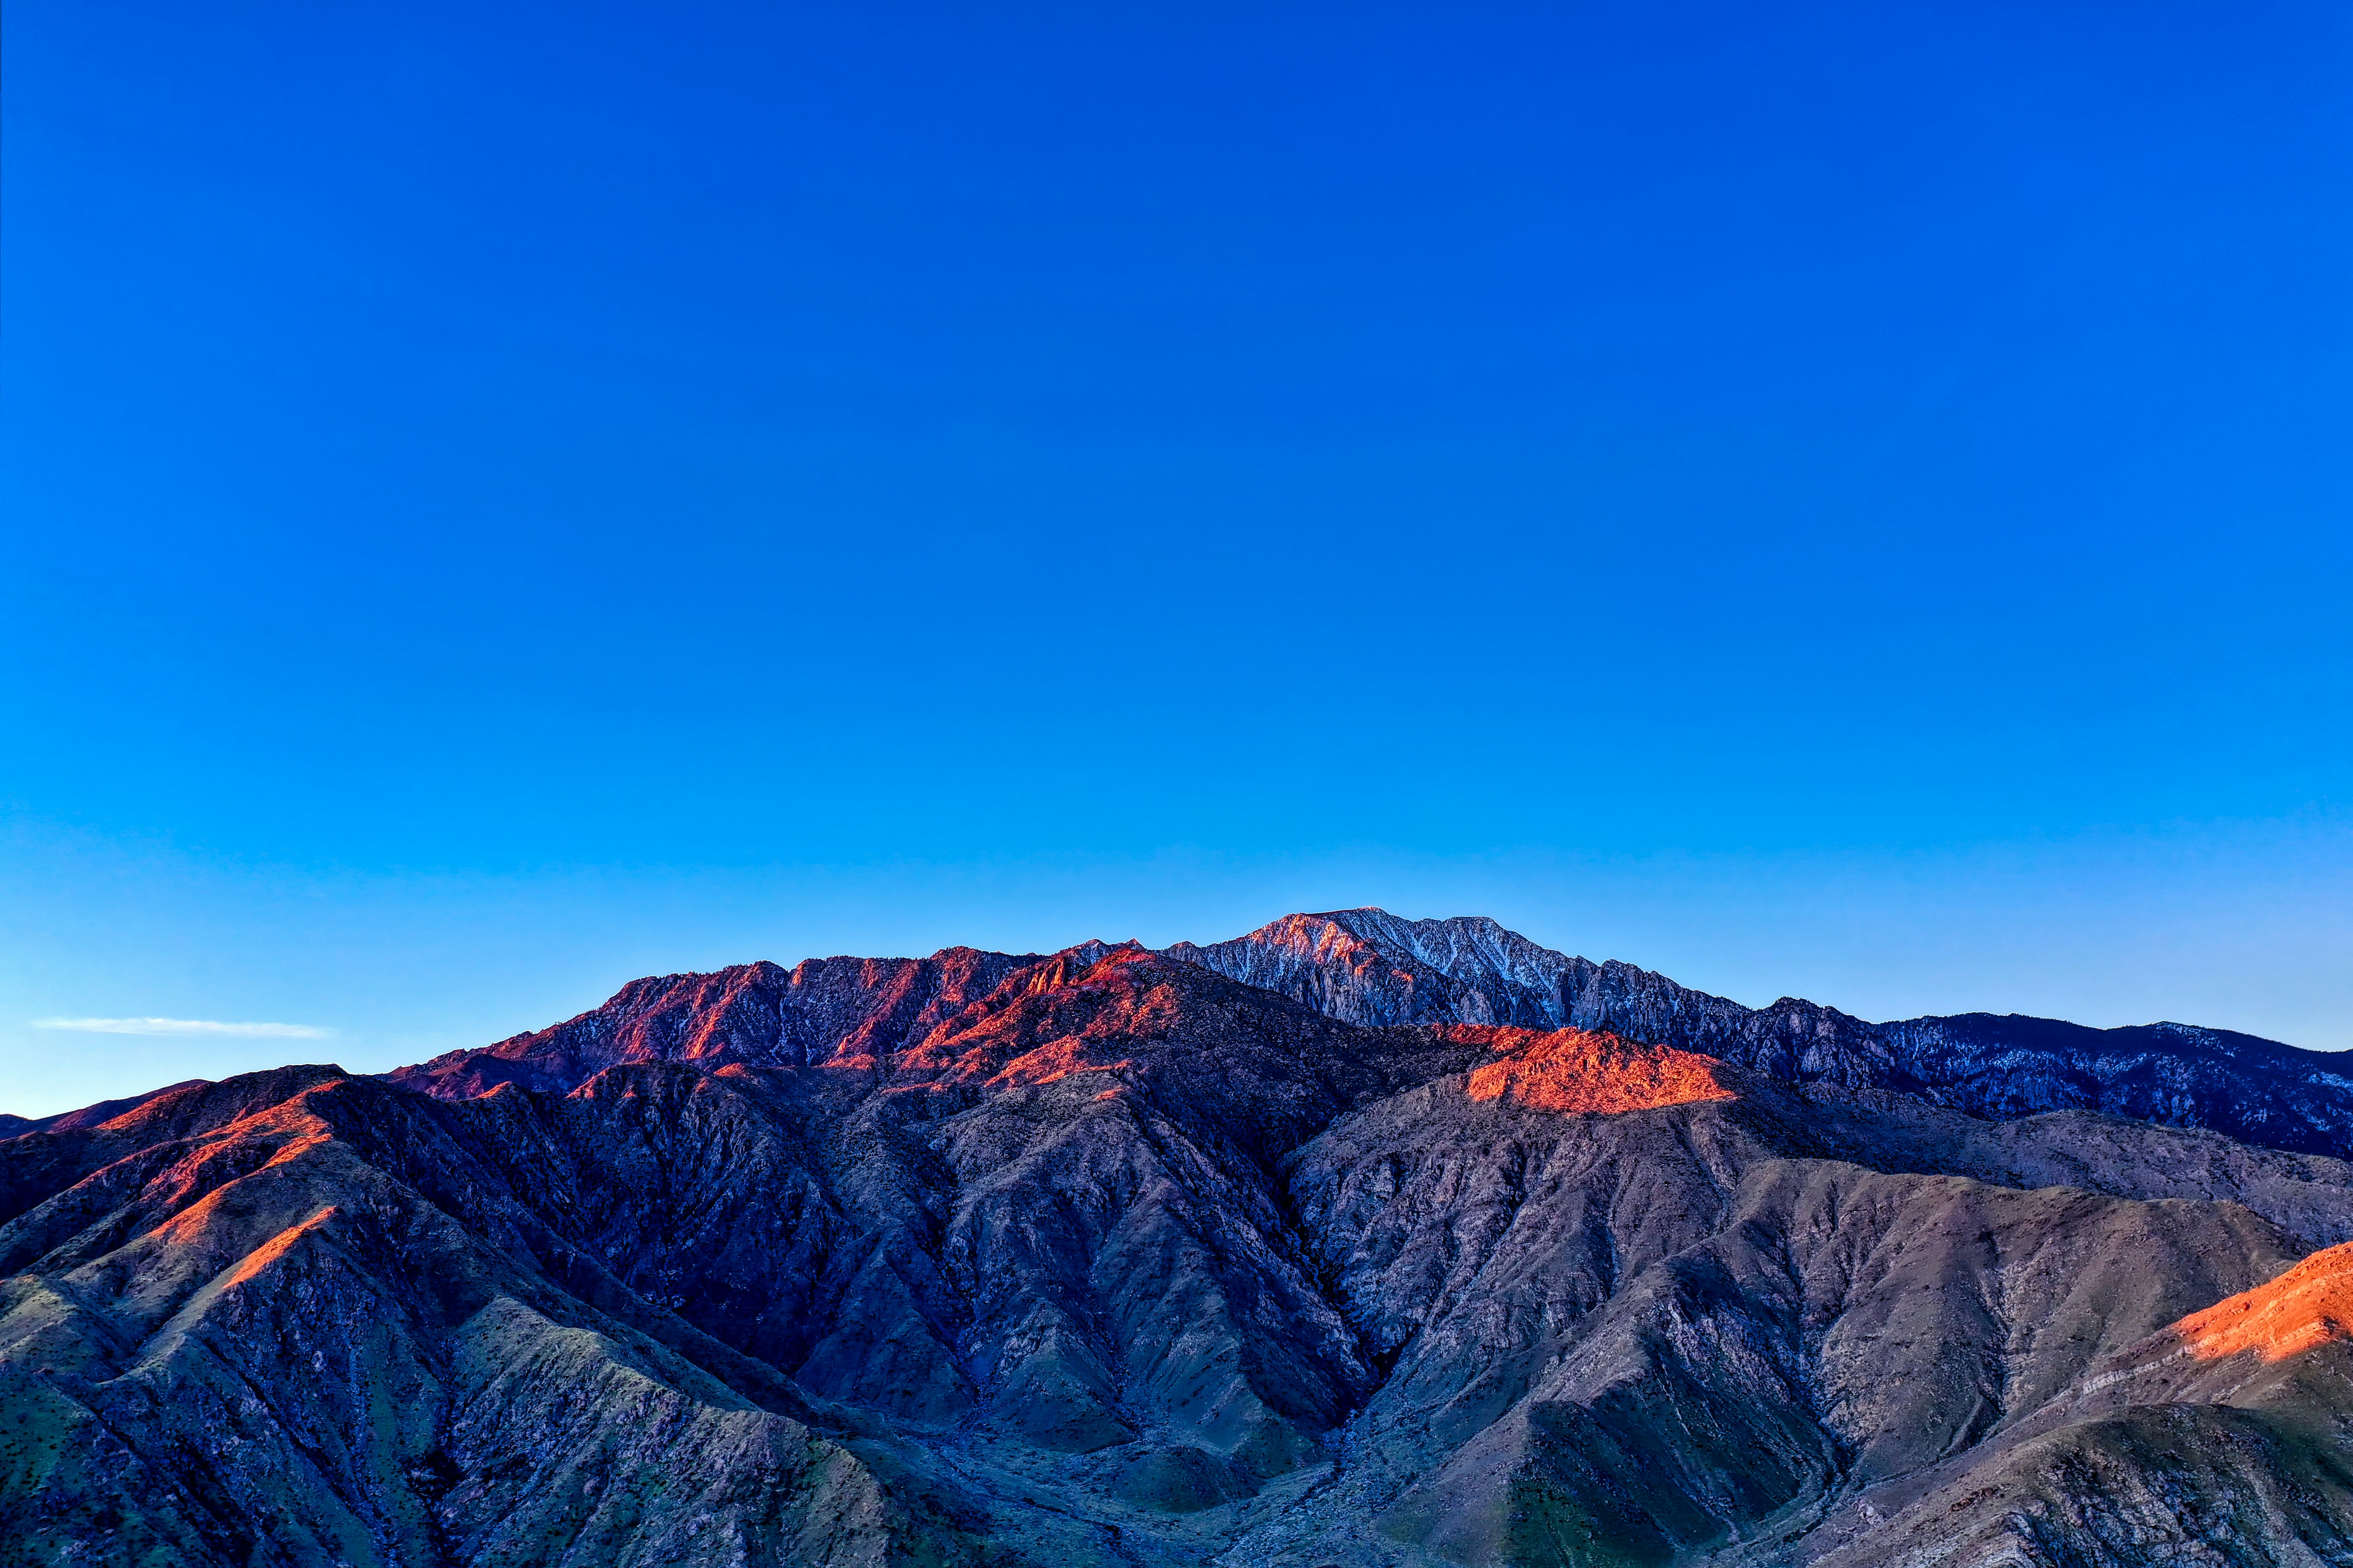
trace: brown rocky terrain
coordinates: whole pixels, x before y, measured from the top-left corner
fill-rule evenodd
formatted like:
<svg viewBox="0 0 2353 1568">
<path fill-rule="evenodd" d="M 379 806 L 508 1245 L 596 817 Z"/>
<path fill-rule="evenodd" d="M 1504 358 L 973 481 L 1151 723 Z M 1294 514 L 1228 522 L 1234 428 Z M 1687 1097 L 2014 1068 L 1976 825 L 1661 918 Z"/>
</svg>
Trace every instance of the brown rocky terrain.
<svg viewBox="0 0 2353 1568">
<path fill-rule="evenodd" d="M 640 981 L 571 1023 L 371 1079 L 316 1066 L 190 1085 L 0 1140 L 0 1562 L 164 1564 L 1055 1563 L 1288 1565 L 2353 1563 L 2353 1344 L 2347 1337 L 2353 1181 L 2323 1107 L 2266 1147 L 2232 1135 L 2196 1039 L 2170 1123 L 1921 1092 L 1926 1037 L 1809 1035 L 1802 1018 L 1591 973 L 1482 921 L 1410 922 L 1355 911 L 1291 920 L 1220 948 L 824 961 Z M 2327 1071 L 2260 1041 L 2232 1071 Z"/>
</svg>

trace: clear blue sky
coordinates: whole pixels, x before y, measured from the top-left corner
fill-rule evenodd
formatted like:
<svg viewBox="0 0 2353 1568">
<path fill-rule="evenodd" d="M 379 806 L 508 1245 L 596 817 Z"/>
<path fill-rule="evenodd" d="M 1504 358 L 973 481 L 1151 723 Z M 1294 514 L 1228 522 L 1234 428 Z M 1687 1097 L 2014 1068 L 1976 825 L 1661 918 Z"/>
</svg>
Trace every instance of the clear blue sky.
<svg viewBox="0 0 2353 1568">
<path fill-rule="evenodd" d="M 28 1112 L 294 1056 L 375 1068 L 577 1012 L 636 973 L 815 952 L 1223 936 L 1293 907 L 1377 902 L 1416 916 L 1490 910 L 1556 946 L 1638 962 L 1754 1003 L 1792 991 L 1877 1016 L 1989 1006 L 2124 1023 L 2168 1016 L 2353 1047 L 2353 15 L 2338 5 L 749 5 L 13 3 L 6 9 L 0 152 L 0 1108 Z M 300 1024 L 326 1037 L 135 1036 L 33 1027 L 36 1018 L 147 1017 Z"/>
</svg>

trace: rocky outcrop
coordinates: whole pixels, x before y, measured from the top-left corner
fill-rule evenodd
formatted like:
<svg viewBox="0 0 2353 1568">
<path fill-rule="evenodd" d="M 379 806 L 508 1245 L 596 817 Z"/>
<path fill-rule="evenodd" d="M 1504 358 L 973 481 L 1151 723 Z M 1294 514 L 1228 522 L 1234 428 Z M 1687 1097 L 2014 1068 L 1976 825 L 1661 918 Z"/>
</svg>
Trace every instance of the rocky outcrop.
<svg viewBox="0 0 2353 1568">
<path fill-rule="evenodd" d="M 2172 1327 L 2172 1337 L 2192 1361 L 2210 1362 L 2253 1352 L 2265 1364 L 2290 1359 L 2336 1342 L 2353 1339 L 2353 1244 L 2340 1244 L 2315 1254 L 2275 1279 L 2187 1317 Z"/>
<path fill-rule="evenodd" d="M 1714 1059 L 1662 1047 L 1633 1045 L 1613 1035 L 1569 1028 L 1547 1032 L 1462 1026 L 1439 1026 L 1438 1035 L 1452 1042 L 1485 1044 L 1498 1057 L 1471 1070 L 1464 1088 L 1472 1100 L 1508 1099 L 1521 1105 L 1570 1114 L 1624 1112 L 1736 1097 L 1722 1064 Z"/>
</svg>

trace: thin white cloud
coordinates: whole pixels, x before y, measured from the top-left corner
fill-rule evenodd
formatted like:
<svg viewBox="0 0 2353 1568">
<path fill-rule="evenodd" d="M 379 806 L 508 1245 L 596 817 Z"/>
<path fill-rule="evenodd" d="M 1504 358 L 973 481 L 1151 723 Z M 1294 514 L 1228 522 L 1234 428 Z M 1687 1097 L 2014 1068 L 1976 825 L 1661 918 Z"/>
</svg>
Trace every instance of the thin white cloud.
<svg viewBox="0 0 2353 1568">
<path fill-rule="evenodd" d="M 333 1029 L 303 1025 L 269 1022 L 232 1022 L 148 1017 L 144 1018 L 47 1018 L 30 1020 L 32 1027 L 97 1033 L 145 1036 L 177 1036 L 301 1038 L 311 1039 L 332 1037 Z"/>
</svg>

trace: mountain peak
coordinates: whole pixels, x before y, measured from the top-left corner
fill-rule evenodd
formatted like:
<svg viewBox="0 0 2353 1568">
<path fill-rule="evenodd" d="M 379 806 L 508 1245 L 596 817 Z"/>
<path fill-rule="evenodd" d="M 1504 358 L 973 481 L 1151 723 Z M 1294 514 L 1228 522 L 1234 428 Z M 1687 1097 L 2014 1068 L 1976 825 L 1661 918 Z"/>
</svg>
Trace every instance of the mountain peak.
<svg viewBox="0 0 2353 1568">
<path fill-rule="evenodd" d="M 2171 1023 L 2105 1030 L 2017 1015 L 1976 1014 L 1874 1024 L 1804 998 L 1785 995 L 1756 1009 L 1616 960 L 1598 963 L 1545 948 L 1484 915 L 1415 921 L 1369 908 L 1286 915 L 1235 940 L 1202 946 L 1179 942 L 1167 953 L 1292 997 L 1339 1019 L 1360 1024 L 1463 1024 L 1610 1031 L 1625 1039 L 1711 1057 L 1776 1079 L 1849 1091 L 1899 1092 L 1980 1117 L 2002 1120 L 2073 1108 L 2138 1120 L 2211 1128 L 2247 1141 L 2300 1152 L 2353 1153 L 2353 1079 L 2323 1057 L 2252 1037 Z"/>
</svg>

